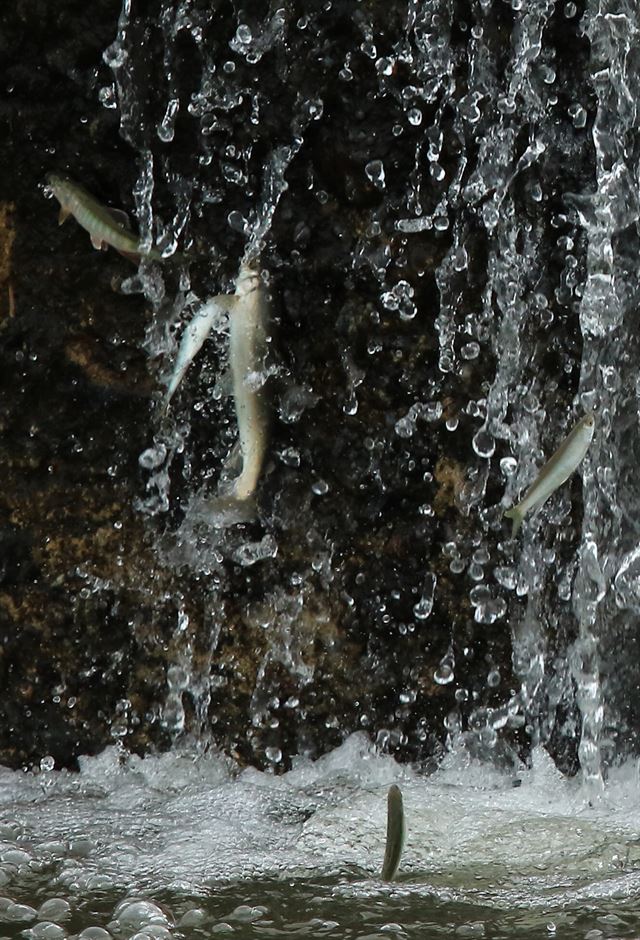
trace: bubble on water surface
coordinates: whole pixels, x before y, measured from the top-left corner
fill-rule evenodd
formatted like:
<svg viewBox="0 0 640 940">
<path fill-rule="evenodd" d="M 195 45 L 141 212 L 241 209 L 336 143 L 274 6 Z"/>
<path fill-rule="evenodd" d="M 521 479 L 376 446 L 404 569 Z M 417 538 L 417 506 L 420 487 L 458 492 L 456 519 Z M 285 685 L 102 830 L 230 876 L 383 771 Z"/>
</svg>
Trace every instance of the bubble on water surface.
<svg viewBox="0 0 640 940">
<path fill-rule="evenodd" d="M 253 923 L 264 917 L 269 911 L 266 907 L 260 906 L 240 905 L 233 910 L 228 916 L 229 920 L 237 921 L 241 923 Z"/>
<path fill-rule="evenodd" d="M 66 935 L 64 928 L 52 922 L 43 921 L 22 932 L 22 936 L 29 940 L 62 940 Z"/>
<path fill-rule="evenodd" d="M 63 921 L 69 918 L 71 914 L 71 906 L 68 901 L 62 898 L 51 898 L 43 903 L 38 910 L 38 916 L 43 919 L 47 919 L 58 922 Z"/>
<path fill-rule="evenodd" d="M 115 908 L 113 917 L 119 928 L 126 931 L 132 930 L 137 931 L 149 925 L 159 925 L 165 927 L 169 926 L 169 921 L 164 911 L 159 907 L 150 901 L 125 899 Z"/>
<path fill-rule="evenodd" d="M 35 909 L 29 905 L 12 902 L 10 902 L 0 914 L 0 920 L 5 920 L 10 922 L 23 923 L 30 922 L 36 919 L 37 913 Z"/>
</svg>

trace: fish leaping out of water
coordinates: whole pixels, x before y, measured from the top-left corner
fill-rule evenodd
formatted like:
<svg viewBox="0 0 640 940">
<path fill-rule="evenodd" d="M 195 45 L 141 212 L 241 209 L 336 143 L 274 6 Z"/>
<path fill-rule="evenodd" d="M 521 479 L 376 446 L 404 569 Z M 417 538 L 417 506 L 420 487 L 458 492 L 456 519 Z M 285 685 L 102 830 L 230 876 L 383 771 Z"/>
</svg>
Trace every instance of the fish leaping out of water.
<svg viewBox="0 0 640 940">
<path fill-rule="evenodd" d="M 402 793 L 399 787 L 394 784 L 389 787 L 387 798 L 387 827 L 385 852 L 381 875 L 383 881 L 392 881 L 396 875 L 399 868 L 406 835 L 406 829 Z"/>
<path fill-rule="evenodd" d="M 198 310 L 183 332 L 173 372 L 169 380 L 165 397 L 166 408 L 195 356 L 223 311 L 228 316 L 230 375 L 239 435 L 239 448 L 242 460 L 241 472 L 232 485 L 231 498 L 238 501 L 248 500 L 255 492 L 266 452 L 268 431 L 268 412 L 262 372 L 268 347 L 268 328 L 270 309 L 270 298 L 261 275 L 252 264 L 242 263 L 236 280 L 234 293 L 212 297 Z"/>
<path fill-rule="evenodd" d="M 505 517 L 513 519 L 512 537 L 516 537 L 526 513 L 531 510 L 535 511 L 541 507 L 557 488 L 561 486 L 576 469 L 585 456 L 593 437 L 595 426 L 595 415 L 589 412 L 576 425 L 557 450 L 542 468 L 533 483 L 526 492 L 524 498 L 515 506 L 504 512 Z"/>
<path fill-rule="evenodd" d="M 146 250 L 141 247 L 139 238 L 131 230 L 127 214 L 120 210 L 112 209 L 102 204 L 79 184 L 66 177 L 51 173 L 47 178 L 47 187 L 60 203 L 59 224 L 63 224 L 69 216 L 73 216 L 76 220 L 89 234 L 94 248 L 103 250 L 110 246 L 135 263 L 141 258 L 159 261 L 164 259 L 157 249 Z"/>
</svg>

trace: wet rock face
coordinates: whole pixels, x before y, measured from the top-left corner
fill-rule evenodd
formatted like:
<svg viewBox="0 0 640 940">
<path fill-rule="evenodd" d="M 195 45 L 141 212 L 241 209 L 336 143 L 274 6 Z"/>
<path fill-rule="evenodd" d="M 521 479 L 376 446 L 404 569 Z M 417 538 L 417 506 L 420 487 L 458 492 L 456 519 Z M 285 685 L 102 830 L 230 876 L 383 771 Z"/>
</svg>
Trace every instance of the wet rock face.
<svg viewBox="0 0 640 940">
<path fill-rule="evenodd" d="M 569 768 L 575 756 L 574 706 L 560 656 L 574 629 L 568 600 L 554 595 L 556 571 L 568 575 L 575 553 L 580 486 L 567 487 L 542 530 L 553 555 L 538 559 L 535 591 L 514 590 L 529 578 L 500 518 L 505 487 L 509 498 L 570 427 L 567 414 L 577 390 L 581 345 L 577 314 L 584 263 L 584 236 L 562 197 L 588 188 L 592 174 L 590 89 L 583 75 L 589 51 L 575 14 L 543 1 L 524 11 L 454 2 L 292 4 L 265 15 L 263 5 L 139 4 L 118 26 L 119 3 L 19 3 L 3 13 L 0 48 L 9 93 L 0 115 L 14 148 L 0 175 L 0 443 L 3 471 L 0 541 L 0 760 L 18 767 L 51 755 L 64 766 L 115 738 L 140 751 L 191 732 L 253 763 L 285 767 L 296 752 L 318 754 L 361 727 L 404 760 L 438 757 L 449 734 L 466 734 L 473 752 L 525 754 L 534 728 Z M 254 522 L 219 530 L 197 508 L 214 487 L 235 436 L 233 405 L 212 391 L 225 362 L 225 337 L 213 337 L 191 368 L 168 416 L 160 414 L 160 380 L 169 370 L 189 290 L 201 299 L 230 287 L 249 235 L 272 212 L 261 257 L 273 298 L 271 443 Z M 106 203 L 137 211 L 141 232 L 186 244 L 192 262 L 134 268 L 114 252 L 96 252 L 75 222 L 56 228 L 57 205 L 44 199 L 40 184 L 50 171 L 66 171 Z M 512 657 L 512 632 L 530 616 L 550 618 L 560 692 L 549 711 L 543 686 L 524 700 L 516 695 L 536 656 L 524 641 Z"/>
</svg>

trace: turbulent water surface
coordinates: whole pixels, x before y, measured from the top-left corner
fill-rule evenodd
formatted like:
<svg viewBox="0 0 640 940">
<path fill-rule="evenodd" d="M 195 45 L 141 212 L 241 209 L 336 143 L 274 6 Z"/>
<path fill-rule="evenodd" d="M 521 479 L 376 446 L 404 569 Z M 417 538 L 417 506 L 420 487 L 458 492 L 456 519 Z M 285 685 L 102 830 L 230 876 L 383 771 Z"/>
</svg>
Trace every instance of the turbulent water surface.
<svg viewBox="0 0 640 940">
<path fill-rule="evenodd" d="M 143 759 L 131 757 L 116 746 L 83 762 L 79 776 L 44 768 L 37 775 L 6 771 L 0 776 L 0 919 L 2 935 L 51 940 L 74 934 L 88 939 L 228 936 L 266 938 L 297 936 L 347 938 L 424 937 L 441 934 L 474 937 L 619 937 L 636 935 L 640 919 L 639 785 L 636 765 L 624 767 L 611 779 L 606 797 L 592 806 L 580 781 L 563 779 L 543 750 L 534 752 L 532 769 L 507 772 L 476 763 L 464 749 L 452 752 L 434 775 L 426 776 L 376 754 L 363 735 L 354 735 L 340 748 L 314 763 L 302 759 L 284 776 L 239 769 L 227 758 L 187 751 Z M 407 844 L 398 880 L 390 886 L 379 879 L 384 849 L 386 789 L 394 781 L 403 788 L 408 824 Z"/>
</svg>

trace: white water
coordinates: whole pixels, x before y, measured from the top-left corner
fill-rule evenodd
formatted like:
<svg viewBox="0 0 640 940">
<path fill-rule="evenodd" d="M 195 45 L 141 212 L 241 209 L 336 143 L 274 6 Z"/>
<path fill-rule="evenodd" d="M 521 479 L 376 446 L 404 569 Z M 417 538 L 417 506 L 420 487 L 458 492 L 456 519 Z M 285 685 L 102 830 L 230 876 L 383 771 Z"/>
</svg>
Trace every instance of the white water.
<svg viewBox="0 0 640 940">
<path fill-rule="evenodd" d="M 27 938 L 59 938 L 65 933 L 92 939 L 213 935 L 224 932 L 238 936 L 294 936 L 302 923 L 287 907 L 287 897 L 306 892 L 306 936 L 356 936 L 364 899 L 372 931 L 398 921 L 398 901 L 405 912 L 398 933 L 413 936 L 427 907 L 437 924 L 442 903 L 450 926 L 482 933 L 488 923 L 509 930 L 514 914 L 532 924 L 572 924 L 588 912 L 594 930 L 611 918 L 610 903 L 633 899 L 640 890 L 638 774 L 631 763 L 612 776 L 604 802 L 590 807 L 580 781 L 563 779 L 543 750 L 535 751 L 532 769 L 505 773 L 472 761 L 464 750 L 452 752 L 434 775 L 427 776 L 378 755 L 363 735 L 353 735 L 338 749 L 314 763 L 302 759 L 283 777 L 240 768 L 225 757 L 184 752 L 140 759 L 114 747 L 96 757 L 83 759 L 80 774 L 44 770 L 36 775 L 4 770 L 0 775 L 0 931 L 20 930 Z M 398 882 L 389 887 L 378 879 L 384 849 L 386 789 L 394 781 L 403 788 L 409 832 Z M 109 933 L 81 933 L 96 926 Z"/>
</svg>

